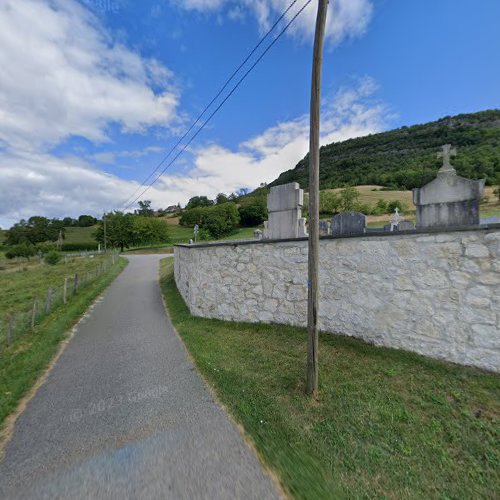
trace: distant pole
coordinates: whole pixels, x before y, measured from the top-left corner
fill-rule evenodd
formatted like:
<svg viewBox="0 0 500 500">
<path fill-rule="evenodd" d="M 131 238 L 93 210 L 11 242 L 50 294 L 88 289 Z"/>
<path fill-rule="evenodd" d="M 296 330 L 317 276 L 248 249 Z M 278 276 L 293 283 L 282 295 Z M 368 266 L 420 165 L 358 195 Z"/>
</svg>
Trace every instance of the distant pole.
<svg viewBox="0 0 500 500">
<path fill-rule="evenodd" d="M 104 210 L 103 215 L 103 220 L 104 238 L 104 252 L 106 255 L 107 251 L 107 237 L 106 218 L 106 213 Z"/>
<path fill-rule="evenodd" d="M 308 334 L 307 357 L 307 371 L 306 392 L 316 398 L 318 387 L 318 301 L 319 282 L 318 278 L 319 258 L 319 154 L 320 130 L 321 80 L 323 52 L 328 0 L 319 0 L 317 16 L 313 57 L 310 121 L 310 146 L 309 159 L 310 163 L 309 182 L 309 217 L 308 221 L 309 237 L 308 270 L 308 311 L 307 330 Z"/>
</svg>

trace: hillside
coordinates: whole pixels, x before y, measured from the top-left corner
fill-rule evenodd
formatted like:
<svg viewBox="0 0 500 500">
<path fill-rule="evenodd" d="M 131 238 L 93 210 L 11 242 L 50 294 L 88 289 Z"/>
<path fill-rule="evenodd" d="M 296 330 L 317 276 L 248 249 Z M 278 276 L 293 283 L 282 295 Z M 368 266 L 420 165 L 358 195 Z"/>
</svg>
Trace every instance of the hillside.
<svg viewBox="0 0 500 500">
<path fill-rule="evenodd" d="M 441 164 L 435 154 L 443 144 L 449 143 L 458 148 L 458 154 L 452 161 L 460 175 L 471 178 L 486 178 L 489 184 L 495 175 L 500 175 L 500 110 L 491 110 L 470 114 L 463 114 L 452 117 L 446 117 L 430 123 L 408 127 L 331 144 L 320 148 L 320 189 L 335 188 L 350 185 L 380 185 L 404 190 L 422 186 L 434 177 Z M 282 173 L 270 186 L 278 185 L 294 181 L 299 182 L 302 187 L 308 187 L 308 154 L 295 168 Z"/>
</svg>

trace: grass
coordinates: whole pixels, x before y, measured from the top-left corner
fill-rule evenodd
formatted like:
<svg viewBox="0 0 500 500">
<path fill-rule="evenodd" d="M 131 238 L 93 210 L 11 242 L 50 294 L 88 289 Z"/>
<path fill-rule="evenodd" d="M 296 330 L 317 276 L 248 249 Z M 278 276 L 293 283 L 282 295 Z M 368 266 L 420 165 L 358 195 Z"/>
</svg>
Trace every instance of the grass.
<svg viewBox="0 0 500 500">
<path fill-rule="evenodd" d="M 120 259 L 117 265 L 84 288 L 65 306 L 56 308 L 53 313 L 36 326 L 36 331 L 32 334 L 26 335 L 9 349 L 4 349 L 0 354 L 0 431 L 7 416 L 12 413 L 23 396 L 27 394 L 50 363 L 57 352 L 61 341 L 67 338 L 70 330 L 75 323 L 85 312 L 98 295 L 111 283 L 127 264 L 126 259 Z"/>
<path fill-rule="evenodd" d="M 473 369 L 436 361 L 407 352 L 371 346 L 355 339 L 327 334 L 320 334 L 320 400 L 314 401 L 304 395 L 306 355 L 306 329 L 275 325 L 231 323 L 192 317 L 178 292 L 172 276 L 172 261 L 167 258 L 161 262 L 161 285 L 172 321 L 202 374 L 237 421 L 242 425 L 263 459 L 275 472 L 291 497 L 316 499 L 325 498 L 495 498 L 500 490 L 500 376 Z"/>
<path fill-rule="evenodd" d="M 192 228 L 171 224 L 173 225 L 169 225 L 171 244 L 169 245 L 156 245 L 144 247 L 133 247 L 127 250 L 126 253 L 136 254 L 167 253 L 173 253 L 173 245 L 185 243 L 189 243 L 189 240 L 194 238 L 193 232 Z M 256 228 L 238 228 L 236 231 L 229 235 L 221 238 L 217 240 L 213 239 L 207 241 L 223 241 L 253 238 L 254 232 Z"/>
<path fill-rule="evenodd" d="M 65 235 L 64 244 L 89 244 L 90 247 L 96 244 L 94 234 L 98 226 L 91 226 L 89 227 L 65 227 Z"/>
<path fill-rule="evenodd" d="M 2 290 L 2 298 L 0 302 L 0 319 L 4 318 L 7 313 L 29 310 L 35 293 L 39 298 L 44 298 L 48 288 L 60 289 L 63 285 L 65 277 L 73 278 L 77 272 L 81 278 L 88 272 L 94 272 L 101 261 L 101 257 L 90 258 L 86 257 L 69 259 L 67 264 L 63 260 L 52 266 L 34 260 L 30 263 L 25 261 L 17 269 L 0 271 L 0 290 Z"/>
</svg>

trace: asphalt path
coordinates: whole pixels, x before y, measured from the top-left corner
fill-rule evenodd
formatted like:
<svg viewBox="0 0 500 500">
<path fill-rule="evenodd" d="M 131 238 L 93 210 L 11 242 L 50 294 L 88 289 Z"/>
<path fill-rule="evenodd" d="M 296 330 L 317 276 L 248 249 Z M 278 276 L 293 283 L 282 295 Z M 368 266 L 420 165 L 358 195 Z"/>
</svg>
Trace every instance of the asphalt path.
<svg viewBox="0 0 500 500">
<path fill-rule="evenodd" d="M 47 498 L 117 498 L 262 499 L 279 497 L 275 487 L 226 415 L 212 398 L 190 361 L 164 310 L 158 283 L 158 255 L 129 256 L 130 263 L 79 325 L 74 335 L 48 377 L 17 421 L 12 438 L 7 445 L 4 459 L 0 465 L 0 498 Z"/>
</svg>

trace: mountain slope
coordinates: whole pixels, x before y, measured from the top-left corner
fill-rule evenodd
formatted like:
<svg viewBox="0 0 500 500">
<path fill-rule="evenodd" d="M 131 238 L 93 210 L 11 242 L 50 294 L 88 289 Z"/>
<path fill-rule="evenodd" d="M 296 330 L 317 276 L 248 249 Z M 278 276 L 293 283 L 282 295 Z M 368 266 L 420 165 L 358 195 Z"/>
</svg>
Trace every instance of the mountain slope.
<svg viewBox="0 0 500 500">
<path fill-rule="evenodd" d="M 320 189 L 342 187 L 348 185 L 374 184 L 403 189 L 409 189 L 421 186 L 434 178 L 442 162 L 435 156 L 442 145 L 449 143 L 458 148 L 458 154 L 452 161 L 459 174 L 469 178 L 487 178 L 488 184 L 495 175 L 500 175 L 500 110 L 490 110 L 481 112 L 447 117 L 426 124 L 407 127 L 332 144 L 322 147 L 320 153 Z M 308 154 L 295 168 L 282 173 L 270 186 L 296 181 L 303 187 L 308 187 Z"/>
</svg>

